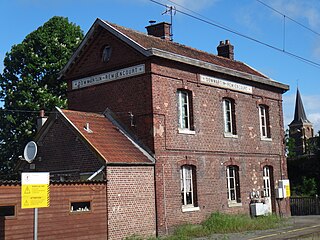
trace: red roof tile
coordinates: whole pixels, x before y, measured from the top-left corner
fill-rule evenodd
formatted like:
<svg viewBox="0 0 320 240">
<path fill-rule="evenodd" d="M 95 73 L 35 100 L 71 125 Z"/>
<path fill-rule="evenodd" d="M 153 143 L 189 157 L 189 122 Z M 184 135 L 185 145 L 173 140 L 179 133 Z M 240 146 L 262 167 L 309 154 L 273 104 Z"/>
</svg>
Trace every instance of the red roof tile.
<svg viewBox="0 0 320 240">
<path fill-rule="evenodd" d="M 102 114 L 83 112 L 67 110 L 61 110 L 66 117 L 76 128 L 90 145 L 104 158 L 107 163 L 152 163 L 147 156 L 125 136 L 123 132 L 118 128 L 107 118 Z M 92 132 L 86 131 L 85 127 L 87 124 Z"/>
<path fill-rule="evenodd" d="M 223 57 L 212 54 L 180 44 L 149 35 L 130 29 L 112 23 L 106 22 L 116 29 L 142 46 L 146 49 L 156 48 L 164 51 L 180 55 L 194 59 L 206 62 L 227 68 L 265 78 L 267 78 L 266 76 L 260 73 L 242 62 L 233 60 Z"/>
</svg>

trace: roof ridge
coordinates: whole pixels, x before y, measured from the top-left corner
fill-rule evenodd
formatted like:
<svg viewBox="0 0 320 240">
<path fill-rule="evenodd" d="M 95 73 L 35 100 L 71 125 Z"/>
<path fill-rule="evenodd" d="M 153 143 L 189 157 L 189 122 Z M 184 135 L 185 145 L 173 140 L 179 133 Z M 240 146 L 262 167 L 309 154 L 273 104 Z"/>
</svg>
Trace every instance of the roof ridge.
<svg viewBox="0 0 320 240">
<path fill-rule="evenodd" d="M 177 47 L 182 47 L 187 48 L 194 51 L 200 52 L 211 55 L 218 58 L 229 61 L 234 62 L 236 62 L 244 64 L 244 62 L 238 60 L 230 59 L 222 56 L 216 55 L 218 54 L 213 53 L 193 47 L 177 42 L 166 40 L 152 35 L 148 35 L 148 34 L 134 29 L 123 26 L 107 21 L 103 20 L 107 23 L 114 27 L 126 30 L 126 31 L 130 31 L 135 33 L 143 35 L 146 37 L 153 39 L 157 41 L 161 41 L 164 43 L 169 44 L 173 44 L 179 46 Z M 249 66 L 246 63 L 246 65 L 251 68 L 253 67 Z M 254 68 L 253 70 L 255 70 Z"/>
<path fill-rule="evenodd" d="M 66 112 L 73 114 L 86 114 L 88 116 L 92 115 L 93 117 L 93 115 L 101 117 L 105 117 L 104 116 L 102 112 L 93 112 L 81 111 L 75 110 L 65 109 L 61 109 L 61 111 Z"/>
</svg>

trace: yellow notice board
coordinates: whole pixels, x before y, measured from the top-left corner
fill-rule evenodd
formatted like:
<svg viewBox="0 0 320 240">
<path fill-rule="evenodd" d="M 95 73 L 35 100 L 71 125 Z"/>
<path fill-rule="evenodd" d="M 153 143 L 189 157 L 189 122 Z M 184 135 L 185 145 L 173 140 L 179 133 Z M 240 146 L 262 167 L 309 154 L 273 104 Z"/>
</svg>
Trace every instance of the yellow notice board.
<svg viewBox="0 0 320 240">
<path fill-rule="evenodd" d="M 22 178 L 21 176 L 22 181 L 21 194 L 21 208 L 36 208 L 49 207 L 50 203 L 50 191 L 49 186 L 50 178 L 49 173 L 45 172 L 35 172 L 33 173 L 22 173 Z"/>
<path fill-rule="evenodd" d="M 290 197 L 290 186 L 289 182 L 285 185 L 286 197 Z"/>
</svg>

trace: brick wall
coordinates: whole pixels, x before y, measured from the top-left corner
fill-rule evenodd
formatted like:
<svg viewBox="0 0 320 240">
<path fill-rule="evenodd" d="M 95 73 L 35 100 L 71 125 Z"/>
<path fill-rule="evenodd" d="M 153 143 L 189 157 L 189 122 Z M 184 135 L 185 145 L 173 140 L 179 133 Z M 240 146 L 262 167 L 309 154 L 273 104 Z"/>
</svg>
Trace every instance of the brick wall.
<svg viewBox="0 0 320 240">
<path fill-rule="evenodd" d="M 283 129 L 282 94 L 281 90 L 252 81 L 234 77 L 224 74 L 198 68 L 158 58 L 145 60 L 146 68 L 146 74 L 72 91 L 70 85 L 72 80 L 79 76 L 75 74 L 67 77 L 69 88 L 68 96 L 70 109 L 93 111 L 102 111 L 107 107 L 114 111 L 129 128 L 151 149 L 155 152 L 156 160 L 156 190 L 158 230 L 161 235 L 175 226 L 187 222 L 200 222 L 213 211 L 221 211 L 231 213 L 249 213 L 249 195 L 252 190 L 262 188 L 262 164 L 272 166 L 274 170 L 274 181 L 287 177 L 286 160 L 284 156 Z M 182 213 L 181 208 L 180 178 L 179 170 L 183 162 L 197 165 L 198 195 L 200 211 Z M 192 91 L 195 134 L 184 134 L 178 133 L 177 90 L 182 88 Z M 227 207 L 226 180 L 226 166 L 231 163 L 238 164 L 240 172 L 242 206 L 232 207 Z M 234 98 L 236 105 L 237 138 L 224 138 L 222 106 L 223 97 Z M 253 94 L 247 94 L 205 85 L 199 82 L 200 74 L 212 76 L 252 86 Z M 272 141 L 261 140 L 258 107 L 260 103 L 269 106 L 271 133 Z M 106 65 L 104 71 L 130 66 L 145 61 L 138 57 L 136 61 L 130 55 L 127 59 L 120 55 L 114 55 L 115 61 L 120 61 L 111 68 Z M 132 128 L 126 115 L 120 115 L 131 111 L 136 117 L 137 124 Z M 94 67 L 81 72 L 83 76 L 88 76 L 103 72 L 102 68 L 95 72 Z M 282 211 L 286 214 L 290 214 L 287 203 L 283 200 L 280 204 Z M 92 54 L 84 59 L 90 63 L 96 61 Z M 122 43 L 122 48 L 127 49 L 126 45 Z M 275 211 L 279 212 L 278 206 Z"/>
<path fill-rule="evenodd" d="M 153 94 L 155 150 L 157 158 L 156 166 L 157 188 L 158 229 L 160 234 L 170 231 L 173 226 L 188 222 L 199 223 L 214 211 L 230 213 L 249 213 L 250 195 L 252 191 L 263 190 L 263 166 L 272 166 L 274 173 L 274 180 L 277 187 L 277 180 L 287 177 L 286 162 L 284 156 L 282 106 L 282 98 L 280 93 L 276 91 L 272 92 L 267 88 L 240 80 L 241 83 L 253 86 L 253 94 L 247 94 L 205 85 L 199 82 L 199 70 L 189 67 L 165 63 L 160 61 L 152 65 L 152 86 Z M 188 212 L 182 212 L 180 186 L 180 167 L 184 164 L 191 164 L 197 167 L 197 189 L 200 211 Z M 182 134 L 178 132 L 177 89 L 182 89 L 192 91 L 195 134 Z M 226 167 L 230 164 L 239 166 L 242 206 L 229 207 L 227 199 Z M 222 102 L 223 97 L 229 97 L 234 99 L 236 103 L 236 116 L 237 138 L 228 138 L 224 136 L 224 124 Z M 258 104 L 266 104 L 269 108 L 272 141 L 261 140 Z M 235 81 L 234 79 L 211 72 L 200 72 L 202 74 L 213 76 Z M 288 205 L 285 200 L 280 203 L 282 213 L 289 214 Z M 279 212 L 277 205 L 274 212 Z"/>
<path fill-rule="evenodd" d="M 155 192 L 154 185 L 154 168 L 149 166 L 108 166 L 107 169 L 108 191 L 108 201 L 109 203 L 108 208 L 109 240 L 116 239 L 121 239 L 126 236 L 136 235 L 143 236 L 155 236 L 156 232 Z"/>
<path fill-rule="evenodd" d="M 145 57 L 132 48 L 125 44 L 108 32 L 104 31 L 99 27 L 80 57 L 77 60 L 74 67 L 67 74 L 65 80 L 68 85 L 68 91 L 67 95 L 68 101 L 68 108 L 74 110 L 96 112 L 103 112 L 107 108 L 111 109 L 121 121 L 133 132 L 138 135 L 140 140 L 146 144 L 149 148 L 153 150 L 152 130 L 152 116 L 151 83 L 150 76 L 145 74 L 104 84 L 97 85 L 77 90 L 72 90 L 71 87 L 72 80 L 88 76 L 107 72 L 140 64 L 145 61 Z M 101 61 L 103 48 L 108 45 L 112 47 L 112 53 L 109 63 L 104 63 Z M 133 114 L 133 121 L 134 125 L 133 127 L 129 112 Z M 146 72 L 150 71 L 147 63 L 146 68 Z"/>
<path fill-rule="evenodd" d="M 105 183 L 65 183 L 61 184 L 50 184 L 50 208 L 38 208 L 38 239 L 98 239 L 107 239 L 107 210 L 106 187 Z M 21 209 L 21 188 L 20 184 L 14 184 L 6 185 L 0 184 L 0 206 L 6 206 L 11 205 L 15 206 L 15 216 L 8 216 L 0 220 L 3 224 L 0 223 L 0 239 L 18 240 L 22 239 L 29 240 L 33 240 L 33 233 L 34 209 Z M 91 201 L 91 211 L 87 212 L 70 212 L 70 202 Z"/>
</svg>

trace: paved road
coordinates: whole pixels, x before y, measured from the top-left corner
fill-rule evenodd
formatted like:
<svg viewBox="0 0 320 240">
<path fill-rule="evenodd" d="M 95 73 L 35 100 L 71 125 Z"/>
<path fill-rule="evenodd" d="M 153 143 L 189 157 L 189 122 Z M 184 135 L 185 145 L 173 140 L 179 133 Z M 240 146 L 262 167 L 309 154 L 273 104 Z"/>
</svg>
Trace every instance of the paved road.
<svg viewBox="0 0 320 240">
<path fill-rule="evenodd" d="M 197 238 L 197 240 L 267 240 L 294 239 L 313 240 L 320 239 L 320 215 L 315 216 L 295 216 L 290 218 L 287 226 L 281 228 L 262 231 L 257 231 L 241 233 L 231 234 L 214 234 L 209 237 L 205 238 Z"/>
</svg>

